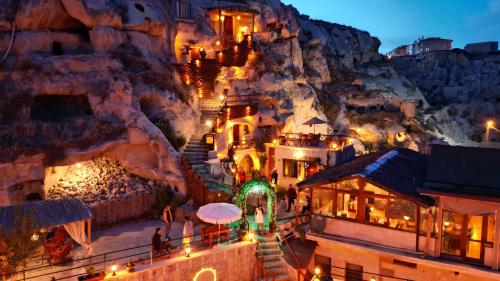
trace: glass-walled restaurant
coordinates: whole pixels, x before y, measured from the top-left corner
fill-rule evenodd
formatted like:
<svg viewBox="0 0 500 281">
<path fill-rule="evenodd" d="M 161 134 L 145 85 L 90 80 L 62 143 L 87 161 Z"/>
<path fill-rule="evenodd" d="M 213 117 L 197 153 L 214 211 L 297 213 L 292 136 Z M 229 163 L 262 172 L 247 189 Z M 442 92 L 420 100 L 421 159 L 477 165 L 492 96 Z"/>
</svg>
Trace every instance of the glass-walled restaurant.
<svg viewBox="0 0 500 281">
<path fill-rule="evenodd" d="M 404 231 L 417 232 L 418 213 L 417 212 L 419 203 L 412 202 L 367 182 L 360 178 L 355 178 L 324 185 L 316 186 L 312 191 L 312 197 L 313 213 L 321 215 L 350 221 L 395 229 Z M 422 213 L 427 214 L 426 210 L 422 208 Z M 426 225 L 426 220 L 422 221 Z"/>
<path fill-rule="evenodd" d="M 312 200 L 312 213 L 337 220 L 384 228 L 397 231 L 418 234 L 414 241 L 415 247 L 424 252 L 425 237 L 429 235 L 431 251 L 435 246 L 438 225 L 437 220 L 437 208 L 422 203 L 412 198 L 403 198 L 392 192 L 368 182 L 362 178 L 351 178 L 327 184 L 319 185 L 310 188 Z M 440 244 L 440 255 L 458 258 L 483 263 L 493 246 L 495 234 L 495 214 L 475 215 L 469 215 L 444 209 L 442 216 L 442 235 Z M 377 229 L 361 228 L 361 232 L 366 231 L 363 236 L 353 238 L 364 240 L 370 240 L 370 236 L 376 236 L 372 232 L 377 232 Z M 387 234 L 388 245 L 393 244 L 390 239 L 399 235 L 379 229 L 381 233 Z M 337 229 L 342 225 L 336 224 Z M 403 234 L 400 239 L 405 239 Z M 353 233 L 348 231 L 344 233 Z"/>
</svg>

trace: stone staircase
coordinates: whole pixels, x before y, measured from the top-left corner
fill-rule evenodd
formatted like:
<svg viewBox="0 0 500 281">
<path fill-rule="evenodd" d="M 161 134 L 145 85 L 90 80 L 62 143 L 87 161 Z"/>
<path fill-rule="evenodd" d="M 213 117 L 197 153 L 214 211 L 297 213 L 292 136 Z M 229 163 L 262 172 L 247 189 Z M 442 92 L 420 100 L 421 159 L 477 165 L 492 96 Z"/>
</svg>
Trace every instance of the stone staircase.
<svg viewBox="0 0 500 281">
<path fill-rule="evenodd" d="M 218 182 L 216 177 L 210 174 L 205 163 L 208 159 L 208 155 L 209 147 L 203 142 L 203 135 L 209 132 L 209 128 L 206 123 L 209 121 L 214 124 L 219 112 L 220 100 L 219 102 L 212 100 L 201 100 L 199 106 L 199 108 L 202 114 L 201 117 L 200 122 L 195 133 L 184 148 L 182 155 L 188 168 L 196 175 L 196 178 L 200 180 L 200 188 L 206 188 L 209 193 L 216 193 L 213 197 L 222 192 L 229 193 L 232 191 Z M 194 190 L 194 192 L 200 193 L 202 190 Z M 210 197 L 209 194 L 206 196 Z"/>
<path fill-rule="evenodd" d="M 275 235 L 261 236 L 257 236 L 257 241 L 258 245 L 256 255 L 258 259 L 262 260 L 263 273 L 261 270 L 259 273 L 258 280 L 265 281 L 286 281 L 290 279 L 286 270 L 285 263 L 283 259 L 283 253 L 277 240 Z M 267 273 L 267 279 L 265 278 Z M 274 273 L 274 279 L 272 278 Z"/>
</svg>

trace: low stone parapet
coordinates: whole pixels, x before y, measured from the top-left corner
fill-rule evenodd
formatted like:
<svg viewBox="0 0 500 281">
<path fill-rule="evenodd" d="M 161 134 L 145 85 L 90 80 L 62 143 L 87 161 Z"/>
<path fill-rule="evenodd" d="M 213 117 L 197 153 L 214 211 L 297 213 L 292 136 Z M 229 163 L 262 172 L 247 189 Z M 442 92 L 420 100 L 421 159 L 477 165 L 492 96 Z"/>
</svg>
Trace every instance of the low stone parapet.
<svg viewBox="0 0 500 281">
<path fill-rule="evenodd" d="M 252 242 L 239 242 L 234 244 L 225 246 L 220 246 L 198 252 L 194 250 L 189 257 L 181 256 L 152 263 L 152 265 L 136 265 L 135 272 L 129 273 L 126 270 L 118 271 L 116 276 L 108 276 L 105 280 L 136 281 L 197 281 L 214 280 L 237 281 L 251 281 L 255 280 L 256 248 L 256 243 Z"/>
</svg>

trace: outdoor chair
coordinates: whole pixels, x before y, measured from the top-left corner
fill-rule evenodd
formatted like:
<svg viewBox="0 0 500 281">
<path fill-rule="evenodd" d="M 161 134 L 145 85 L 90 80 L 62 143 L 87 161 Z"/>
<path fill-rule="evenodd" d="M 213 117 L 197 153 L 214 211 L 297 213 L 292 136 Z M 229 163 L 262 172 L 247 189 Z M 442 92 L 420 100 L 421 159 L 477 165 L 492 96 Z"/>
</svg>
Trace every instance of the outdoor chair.
<svg viewBox="0 0 500 281">
<path fill-rule="evenodd" d="M 46 241 L 43 245 L 46 252 L 49 253 L 53 251 L 63 245 L 65 241 L 68 237 L 68 234 L 64 228 L 58 228 L 54 237 Z"/>
<path fill-rule="evenodd" d="M 57 264 L 62 262 L 64 258 L 68 256 L 73 246 L 73 242 L 69 241 L 71 242 L 66 243 L 65 245 L 61 246 L 53 251 L 49 253 L 49 263 L 52 264 Z"/>
</svg>

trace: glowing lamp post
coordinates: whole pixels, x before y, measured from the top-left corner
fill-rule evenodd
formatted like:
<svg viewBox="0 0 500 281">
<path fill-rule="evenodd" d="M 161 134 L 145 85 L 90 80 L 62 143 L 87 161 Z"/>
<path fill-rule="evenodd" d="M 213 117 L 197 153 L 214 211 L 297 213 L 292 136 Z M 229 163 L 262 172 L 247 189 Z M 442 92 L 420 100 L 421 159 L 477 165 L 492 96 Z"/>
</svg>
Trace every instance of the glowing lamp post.
<svg viewBox="0 0 500 281">
<path fill-rule="evenodd" d="M 314 270 L 315 275 L 313 277 L 311 280 L 312 281 L 320 280 L 315 277 L 319 277 L 321 273 L 321 269 L 318 267 L 317 266 Z"/>
<path fill-rule="evenodd" d="M 486 123 L 486 134 L 485 139 L 486 137 L 486 143 L 489 143 L 490 141 L 490 131 L 493 127 L 494 130 L 494 121 L 492 120 L 488 120 Z"/>
<path fill-rule="evenodd" d="M 117 268 L 118 267 L 116 263 L 112 264 L 111 268 L 112 272 L 112 276 L 116 276 L 116 272 Z"/>
<path fill-rule="evenodd" d="M 188 246 L 185 250 L 185 255 L 186 257 L 190 257 L 191 249 L 192 251 L 191 247 Z"/>
</svg>

